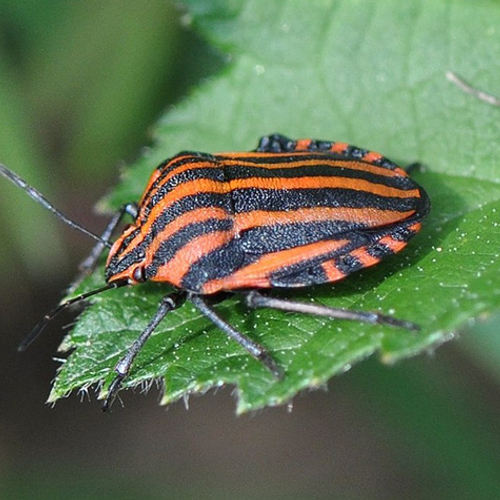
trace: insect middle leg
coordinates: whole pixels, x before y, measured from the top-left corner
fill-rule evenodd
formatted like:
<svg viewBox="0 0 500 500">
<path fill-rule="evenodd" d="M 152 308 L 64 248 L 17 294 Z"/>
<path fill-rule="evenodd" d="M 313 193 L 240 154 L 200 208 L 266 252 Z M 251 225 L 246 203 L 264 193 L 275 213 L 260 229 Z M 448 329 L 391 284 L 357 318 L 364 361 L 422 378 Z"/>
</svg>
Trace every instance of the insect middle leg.
<svg viewBox="0 0 500 500">
<path fill-rule="evenodd" d="M 277 364 L 265 348 L 237 330 L 217 314 L 202 296 L 192 294 L 189 298 L 192 303 L 199 309 L 201 313 L 209 319 L 232 339 L 236 341 L 256 359 L 264 364 L 275 377 L 279 379 L 283 378 L 283 370 Z"/>
</svg>

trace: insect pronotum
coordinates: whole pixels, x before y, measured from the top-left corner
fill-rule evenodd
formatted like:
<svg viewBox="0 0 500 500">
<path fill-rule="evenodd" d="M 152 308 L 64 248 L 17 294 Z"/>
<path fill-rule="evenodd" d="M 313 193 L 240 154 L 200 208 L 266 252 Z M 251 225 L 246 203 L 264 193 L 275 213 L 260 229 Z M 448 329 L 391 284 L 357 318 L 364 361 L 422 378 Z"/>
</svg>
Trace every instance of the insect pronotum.
<svg viewBox="0 0 500 500">
<path fill-rule="evenodd" d="M 380 260 L 401 250 L 420 229 L 422 220 L 431 209 L 427 193 L 402 169 L 380 154 L 343 143 L 305 139 L 293 140 L 278 134 L 262 137 L 255 151 L 214 154 L 195 152 L 182 152 L 164 162 L 155 169 L 138 204 L 126 204 L 114 215 L 101 236 L 96 235 L 64 216 L 44 196 L 5 166 L 0 166 L 0 173 L 25 191 L 34 199 L 66 223 L 95 239 L 97 243 L 83 264 L 82 276 L 91 273 L 105 247 L 110 248 L 106 263 L 105 286 L 66 301 L 47 314 L 20 345 L 22 351 L 38 336 L 50 320 L 70 305 L 107 290 L 152 281 L 170 284 L 176 290 L 162 299 L 151 321 L 114 367 L 114 376 L 102 408 L 109 409 L 137 354 L 165 316 L 188 300 L 204 315 L 264 365 L 278 379 L 286 374 L 265 348 L 226 322 L 214 309 L 212 298 L 221 294 L 238 293 L 249 308 L 265 307 L 342 319 L 383 324 L 410 330 L 419 330 L 414 323 L 374 312 L 355 311 L 284 299 L 262 292 L 266 289 L 301 287 L 337 281 L 360 269 L 377 264 Z M 125 214 L 132 216 L 133 221 L 111 245 L 110 238 Z"/>
</svg>

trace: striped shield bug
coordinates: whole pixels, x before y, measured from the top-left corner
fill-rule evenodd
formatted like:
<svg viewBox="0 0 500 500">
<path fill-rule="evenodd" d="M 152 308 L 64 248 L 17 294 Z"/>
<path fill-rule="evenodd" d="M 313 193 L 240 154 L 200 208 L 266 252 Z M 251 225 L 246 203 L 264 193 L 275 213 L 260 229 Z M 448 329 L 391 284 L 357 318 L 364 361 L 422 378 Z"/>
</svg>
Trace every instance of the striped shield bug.
<svg viewBox="0 0 500 500">
<path fill-rule="evenodd" d="M 83 275 L 91 273 L 105 247 L 110 248 L 105 269 L 106 286 L 67 300 L 45 316 L 19 347 L 22 351 L 37 337 L 50 320 L 70 305 L 107 290 L 151 281 L 168 284 L 176 290 L 163 298 L 149 324 L 116 364 L 103 409 L 109 409 L 137 354 L 165 316 L 188 300 L 205 316 L 258 360 L 279 380 L 285 373 L 265 348 L 226 322 L 214 309 L 214 303 L 229 294 L 238 293 L 249 308 L 269 308 L 418 330 L 418 326 L 413 323 L 374 312 L 355 311 L 284 299 L 269 293 L 269 289 L 300 287 L 335 282 L 360 269 L 375 265 L 384 258 L 402 250 L 421 227 L 421 222 L 431 209 L 428 195 L 405 171 L 380 154 L 343 143 L 305 139 L 293 140 L 278 134 L 262 137 L 255 151 L 212 154 L 196 152 L 182 152 L 160 164 L 154 171 L 138 204 L 127 204 L 114 215 L 101 236 L 97 236 L 64 216 L 40 193 L 4 166 L 0 166 L 0 173 L 69 225 L 88 234 L 98 242 L 83 264 Z M 111 245 L 110 239 L 125 214 L 132 216 L 133 221 Z"/>
</svg>

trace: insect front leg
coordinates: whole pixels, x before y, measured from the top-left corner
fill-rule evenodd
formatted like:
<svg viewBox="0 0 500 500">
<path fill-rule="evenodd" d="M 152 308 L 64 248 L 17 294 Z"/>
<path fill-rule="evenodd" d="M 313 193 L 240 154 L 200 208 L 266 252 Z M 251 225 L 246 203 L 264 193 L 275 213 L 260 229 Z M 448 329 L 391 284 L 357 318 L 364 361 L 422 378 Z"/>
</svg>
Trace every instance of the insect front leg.
<svg viewBox="0 0 500 500">
<path fill-rule="evenodd" d="M 114 369 L 116 375 L 109 387 L 107 396 L 101 409 L 105 412 L 109 410 L 114 400 L 124 378 L 128 375 L 134 360 L 141 349 L 159 324 L 168 313 L 181 306 L 184 302 L 187 296 L 186 292 L 175 292 L 166 296 L 162 299 L 156 312 L 150 322 L 140 335 L 129 348 L 124 356 L 119 360 Z"/>
<path fill-rule="evenodd" d="M 134 220 L 137 216 L 138 210 L 137 204 L 133 203 L 129 203 L 124 205 L 116 212 L 108 223 L 101 236 L 102 242 L 98 242 L 92 249 L 90 253 L 78 266 L 79 272 L 77 276 L 68 289 L 68 293 L 72 293 L 81 283 L 84 279 L 92 273 L 96 267 L 99 258 L 106 247 L 104 242 L 108 242 L 116 228 L 126 214 L 130 215 Z"/>
</svg>

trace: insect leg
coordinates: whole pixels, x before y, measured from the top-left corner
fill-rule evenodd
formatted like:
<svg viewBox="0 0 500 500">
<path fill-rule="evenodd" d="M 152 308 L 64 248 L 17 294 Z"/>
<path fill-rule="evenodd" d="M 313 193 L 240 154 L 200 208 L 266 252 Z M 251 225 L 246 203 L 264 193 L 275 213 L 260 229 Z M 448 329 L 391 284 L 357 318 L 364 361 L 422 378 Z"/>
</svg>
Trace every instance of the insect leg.
<svg viewBox="0 0 500 500">
<path fill-rule="evenodd" d="M 279 367 L 271 356 L 264 347 L 254 341 L 237 330 L 218 315 L 207 303 L 200 295 L 190 295 L 189 298 L 194 305 L 198 308 L 200 312 L 213 322 L 216 326 L 226 333 L 229 337 L 237 342 L 255 358 L 263 363 L 271 372 L 278 379 L 282 378 L 283 374 L 283 370 Z"/>
<path fill-rule="evenodd" d="M 182 305 L 186 298 L 186 292 L 175 292 L 166 296 L 162 299 L 158 308 L 155 314 L 148 325 L 130 347 L 125 354 L 116 365 L 114 369 L 116 376 L 111 383 L 109 388 L 107 397 L 103 404 L 102 409 L 105 412 L 109 410 L 114 400 L 123 380 L 128 374 L 135 358 L 156 328 L 168 313 Z"/>
<path fill-rule="evenodd" d="M 385 315 L 373 312 L 356 311 L 339 308 L 333 308 L 317 304 L 303 302 L 299 302 L 286 299 L 282 299 L 264 295 L 256 291 L 251 291 L 245 294 L 245 298 L 247 306 L 253 308 L 260 308 L 264 307 L 282 310 L 290 312 L 296 312 L 321 316 L 337 319 L 342 319 L 365 322 L 373 324 L 386 324 L 391 326 L 403 328 L 414 331 L 420 330 L 419 326 L 409 321 L 401 320 Z"/>
<path fill-rule="evenodd" d="M 100 256 L 107 246 L 103 243 L 109 241 L 113 233 L 125 214 L 130 215 L 134 220 L 137 216 L 138 206 L 134 203 L 129 203 L 124 205 L 116 212 L 108 223 L 101 236 L 102 242 L 98 242 L 93 248 L 88 256 L 78 265 L 79 273 L 68 289 L 68 293 L 72 293 L 84 279 L 94 271 Z"/>
</svg>

